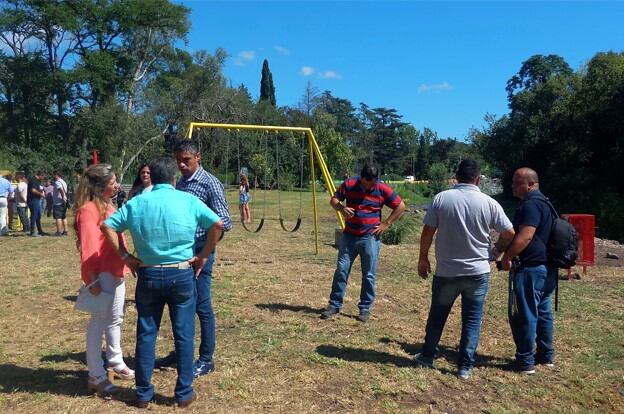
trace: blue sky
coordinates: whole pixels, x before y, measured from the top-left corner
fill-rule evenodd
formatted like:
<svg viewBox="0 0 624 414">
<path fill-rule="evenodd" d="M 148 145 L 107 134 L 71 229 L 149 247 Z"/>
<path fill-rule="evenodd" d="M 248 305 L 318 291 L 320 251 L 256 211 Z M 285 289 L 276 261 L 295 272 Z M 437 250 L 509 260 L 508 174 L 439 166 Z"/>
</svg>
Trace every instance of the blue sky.
<svg viewBox="0 0 624 414">
<path fill-rule="evenodd" d="M 309 80 L 319 91 L 330 90 L 334 96 L 349 99 L 357 107 L 361 101 L 372 107 L 391 107 L 397 109 L 405 121 L 420 129 L 430 127 L 442 137 L 464 139 L 470 127 L 482 127 L 485 113 L 501 115 L 507 112 L 505 84 L 518 71 L 523 61 L 535 54 L 556 54 L 562 56 L 574 69 L 578 69 L 598 51 L 624 51 L 624 2 L 497 2 L 293 1 L 253 2 L 231 1 L 184 1 L 178 2 L 190 7 L 192 24 L 188 47 L 192 51 L 203 49 L 212 52 L 220 46 L 230 54 L 224 68 L 225 76 L 235 86 L 244 83 L 256 99 L 259 94 L 260 73 L 263 59 L 268 58 L 275 85 L 278 105 L 297 105 Z"/>
</svg>

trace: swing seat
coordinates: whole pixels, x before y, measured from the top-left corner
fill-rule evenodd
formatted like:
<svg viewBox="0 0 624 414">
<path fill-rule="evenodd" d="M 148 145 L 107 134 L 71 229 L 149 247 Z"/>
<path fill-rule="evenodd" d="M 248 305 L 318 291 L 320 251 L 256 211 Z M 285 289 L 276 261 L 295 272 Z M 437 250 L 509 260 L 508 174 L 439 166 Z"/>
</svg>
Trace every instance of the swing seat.
<svg viewBox="0 0 624 414">
<path fill-rule="evenodd" d="M 298 231 L 300 227 L 302 222 L 302 218 L 300 217 L 298 217 L 296 222 L 294 228 L 290 229 L 287 228 L 284 222 L 284 219 L 280 217 L 279 219 L 280 225 L 284 231 L 289 232 L 294 232 Z"/>
<path fill-rule="evenodd" d="M 241 224 L 245 230 L 251 233 L 258 233 L 262 228 L 266 219 L 262 218 L 261 219 L 256 229 L 253 229 L 249 228 L 243 220 L 241 220 Z"/>
</svg>

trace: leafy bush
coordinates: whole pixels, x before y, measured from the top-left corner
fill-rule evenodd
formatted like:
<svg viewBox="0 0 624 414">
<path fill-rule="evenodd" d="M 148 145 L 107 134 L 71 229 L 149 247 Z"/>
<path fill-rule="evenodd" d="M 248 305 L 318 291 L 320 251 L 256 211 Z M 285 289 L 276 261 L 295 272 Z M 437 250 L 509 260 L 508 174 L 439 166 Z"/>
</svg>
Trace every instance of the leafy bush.
<svg viewBox="0 0 624 414">
<path fill-rule="evenodd" d="M 382 243 L 389 245 L 397 245 L 406 241 L 408 237 L 417 227 L 417 220 L 415 216 L 410 214 L 405 214 L 399 219 L 393 225 L 382 234 L 381 239 Z"/>
</svg>

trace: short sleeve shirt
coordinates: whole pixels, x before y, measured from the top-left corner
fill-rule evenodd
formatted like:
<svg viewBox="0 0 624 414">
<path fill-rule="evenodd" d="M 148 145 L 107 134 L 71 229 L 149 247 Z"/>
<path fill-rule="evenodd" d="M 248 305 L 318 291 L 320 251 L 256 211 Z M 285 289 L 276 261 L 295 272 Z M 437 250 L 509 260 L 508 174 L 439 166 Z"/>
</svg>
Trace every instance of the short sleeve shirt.
<svg viewBox="0 0 624 414">
<path fill-rule="evenodd" d="M 424 224 L 437 229 L 435 244 L 436 264 L 435 276 L 442 277 L 471 276 L 489 273 L 490 230 L 494 230 L 500 233 L 512 229 L 512 224 L 505 214 L 500 204 L 490 197 L 482 193 L 476 185 L 463 183 L 455 185 L 452 189 L 444 191 L 436 195 L 424 218 Z"/>
<path fill-rule="evenodd" d="M 515 231 L 518 232 L 521 225 L 536 227 L 535 236 L 524 250 L 518 255 L 523 266 L 537 266 L 547 263 L 546 244 L 548 243 L 553 223 L 553 215 L 548 204 L 544 201 L 545 197 L 539 190 L 528 192 L 526 199 L 520 205 L 516 211 L 513 222 Z"/>
<path fill-rule="evenodd" d="M 358 177 L 355 177 L 346 179 L 335 192 L 334 197 L 341 201 L 346 200 L 346 206 L 354 209 L 354 216 L 346 218 L 346 225 L 343 232 L 357 236 L 362 236 L 371 233 L 381 222 L 381 213 L 384 205 L 392 209 L 397 208 L 402 201 L 400 197 L 391 187 L 384 183 L 376 182 L 371 191 L 365 191 Z"/>
<path fill-rule="evenodd" d="M 30 203 L 35 200 L 39 200 L 43 197 L 33 194 L 32 191 L 33 188 L 37 190 L 38 191 L 43 191 L 43 187 L 40 182 L 36 177 L 32 177 L 28 180 L 27 195 L 27 202 Z"/>
<path fill-rule="evenodd" d="M 156 184 L 151 192 L 131 199 L 105 221 L 106 225 L 118 232 L 129 230 L 132 237 L 139 259 L 148 265 L 178 263 L 190 259 L 193 255 L 193 248 L 195 240 L 195 234 L 198 227 L 206 230 L 220 220 L 218 216 L 196 197 L 187 193 L 175 190 L 170 184 Z"/>
<path fill-rule="evenodd" d="M 53 201 L 53 205 L 61 205 L 67 201 L 67 185 L 65 181 L 61 178 L 60 178 L 54 182 Z"/>
</svg>

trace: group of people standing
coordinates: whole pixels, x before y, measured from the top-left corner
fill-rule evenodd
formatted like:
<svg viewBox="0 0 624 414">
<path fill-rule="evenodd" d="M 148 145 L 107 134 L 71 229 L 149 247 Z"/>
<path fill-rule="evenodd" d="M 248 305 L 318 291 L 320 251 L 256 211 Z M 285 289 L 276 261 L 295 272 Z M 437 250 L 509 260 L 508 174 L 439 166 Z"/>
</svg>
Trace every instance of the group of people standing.
<svg viewBox="0 0 624 414">
<path fill-rule="evenodd" d="M 556 285 L 557 269 L 549 260 L 546 247 L 555 218 L 544 195 L 540 192 L 537 172 L 529 168 L 520 168 L 514 174 L 512 184 L 513 195 L 522 200 L 512 224 L 498 202 L 480 191 L 481 172 L 478 162 L 466 158 L 459 165 L 456 172 L 457 185 L 436 195 L 424 218 L 418 263 L 418 274 L 425 280 L 431 272 L 429 253 L 435 235 L 436 268 L 433 277 L 431 302 L 422 350 L 413 358 L 416 365 L 434 369 L 434 360 L 439 352 L 438 345 L 449 314 L 456 299 L 461 296 L 462 328 L 457 365 L 457 376 L 462 379 L 471 379 L 479 339 L 484 305 L 488 289 L 491 263 L 500 258 L 500 268 L 510 271 L 509 322 L 516 347 L 515 370 L 527 374 L 534 374 L 536 365 L 550 367 L 554 366 L 553 323 L 551 297 Z M 320 315 L 322 319 L 330 319 L 340 313 L 351 267 L 357 256 L 361 257 L 362 279 L 358 320 L 365 323 L 369 320 L 375 295 L 376 266 L 380 248 L 379 237 L 400 217 L 405 207 L 399 196 L 386 184 L 378 181 L 376 167 L 366 165 L 357 178 L 346 178 L 329 203 L 346 218 L 346 226 L 342 235 L 336 270 L 333 279 L 328 306 Z M 384 204 L 393 210 L 387 220 L 381 221 L 381 209 Z M 498 241 L 491 247 L 491 231 L 499 233 Z"/>
<path fill-rule="evenodd" d="M 136 408 L 147 408 L 154 395 L 154 388 L 151 379 L 154 368 L 176 364 L 178 375 L 174 395 L 179 407 L 188 407 L 198 398 L 192 387 L 193 378 L 213 372 L 216 329 L 211 296 L 212 268 L 215 257 L 215 247 L 222 234 L 232 227 L 223 186 L 219 180 L 200 166 L 200 155 L 196 143 L 184 140 L 175 145 L 175 159 L 168 157 L 155 159 L 147 165 L 147 175 L 141 167 L 140 174 L 150 176 L 151 191 L 132 197 L 117 210 L 111 201 L 119 188 L 115 174 L 107 163 L 94 165 L 86 169 L 81 178 L 74 210 L 83 281 L 94 296 L 104 292 L 113 296 L 111 307 L 105 314 L 92 314 L 87 334 L 87 362 L 89 373 L 88 388 L 104 396 L 118 391 L 109 378 L 136 379 Z M 134 271 L 138 277 L 135 297 L 138 316 L 134 372 L 124 363 L 121 351 L 120 326 L 123 319 L 124 276 Z M 155 345 L 165 304 L 168 305 L 176 350 L 158 361 L 155 357 Z M 198 359 L 194 362 L 195 314 L 199 316 L 201 340 Z M 131 254 L 123 234 L 126 229 L 130 232 L 136 252 Z M 102 334 L 106 337 L 106 369 L 101 356 Z M 175 183 L 176 170 L 182 174 L 181 180 Z"/>
<path fill-rule="evenodd" d="M 175 159 L 168 157 L 159 158 L 140 168 L 139 177 L 144 188 L 117 209 L 112 200 L 120 188 L 115 175 L 108 164 L 92 165 L 82 175 L 73 208 L 83 281 L 94 296 L 104 291 L 113 297 L 110 309 L 104 314 L 92 314 L 87 333 L 88 388 L 104 396 L 117 392 L 111 378 L 136 379 L 136 408 L 147 408 L 155 393 L 151 380 L 154 368 L 176 365 L 178 375 L 174 394 L 179 407 L 188 407 L 198 398 L 192 387 L 193 379 L 213 371 L 216 334 L 211 288 L 216 243 L 232 227 L 222 182 L 201 167 L 198 146 L 190 140 L 182 140 L 174 146 Z M 550 304 L 557 269 L 549 265 L 545 248 L 553 218 L 542 200 L 536 172 L 525 167 L 515 172 L 512 186 L 514 195 L 524 200 L 512 224 L 497 202 L 479 190 L 481 175 L 478 163 L 465 159 L 458 166 L 455 187 L 437 194 L 425 216 L 418 263 L 418 274 L 426 279 L 431 271 L 428 254 L 436 233 L 436 267 L 433 280 L 431 305 L 425 331 L 425 343 L 414 359 L 416 365 L 433 368 L 439 341 L 447 318 L 457 296 L 462 296 L 462 328 L 457 376 L 463 379 L 471 378 L 479 339 L 483 307 L 487 293 L 491 262 L 502 255 L 501 267 L 511 271 L 513 286 L 509 317 L 516 346 L 517 369 L 524 373 L 535 373 L 535 363 L 551 367 L 554 361 L 552 312 Z M 376 269 L 381 246 L 380 238 L 405 211 L 405 204 L 390 186 L 379 180 L 376 166 L 366 164 L 359 177 L 347 178 L 330 200 L 330 205 L 346 218 L 328 305 L 320 317 L 329 320 L 340 313 L 352 264 L 359 255 L 362 262 L 362 283 L 357 320 L 367 323 L 376 294 Z M 125 291 L 124 276 L 132 272 L 138 276 L 135 297 L 138 316 L 134 371 L 123 360 L 120 337 Z M 168 308 L 176 349 L 156 360 L 155 347 L 165 304 Z M 199 318 L 200 334 L 199 357 L 194 361 L 195 313 Z M 123 231 L 129 231 L 136 251 L 130 253 Z M 106 337 L 106 365 L 101 357 L 102 334 Z M 500 233 L 497 243 L 491 249 L 490 230 Z M 381 212 L 385 204 L 392 212 L 383 222 Z M 241 179 L 240 196 L 248 192 L 248 183 Z M 181 173 L 180 181 L 175 182 L 176 171 Z"/>
<path fill-rule="evenodd" d="M 23 232 L 34 237 L 39 237 L 47 234 L 42 230 L 41 219 L 44 210 L 49 210 L 56 223 L 56 231 L 52 236 L 67 236 L 67 222 L 66 215 L 69 205 L 68 187 L 60 171 L 53 171 L 53 180 L 49 180 L 44 186 L 46 175 L 42 170 L 38 172 L 28 180 L 23 172 L 17 172 L 15 178 L 17 183 L 13 184 L 8 178 L 0 177 L 0 235 L 8 235 L 9 229 L 13 229 L 13 214 L 16 213 L 20 220 Z"/>
</svg>

